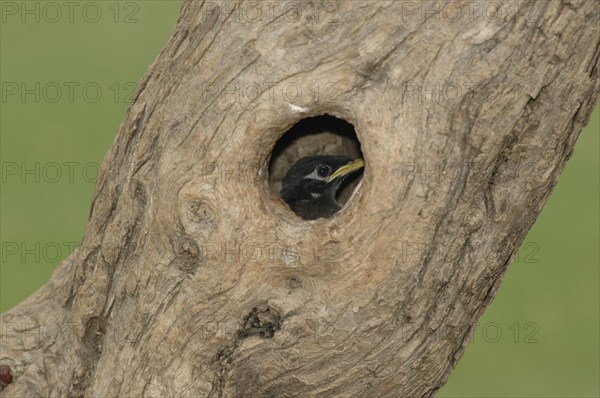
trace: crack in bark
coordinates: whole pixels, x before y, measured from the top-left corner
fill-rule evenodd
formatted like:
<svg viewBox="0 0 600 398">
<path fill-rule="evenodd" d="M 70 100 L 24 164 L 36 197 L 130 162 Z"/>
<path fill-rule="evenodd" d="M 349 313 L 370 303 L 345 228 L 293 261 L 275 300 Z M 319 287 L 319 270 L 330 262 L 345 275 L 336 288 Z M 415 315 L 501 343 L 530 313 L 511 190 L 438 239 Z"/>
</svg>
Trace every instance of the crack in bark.
<svg viewBox="0 0 600 398">
<path fill-rule="evenodd" d="M 82 343 L 80 357 L 82 361 L 79 369 L 75 375 L 71 386 L 70 395 L 74 397 L 82 397 L 86 395 L 86 390 L 90 385 L 94 377 L 94 373 L 100 356 L 103 350 L 103 343 L 106 331 L 107 319 L 104 317 L 92 317 L 86 323 L 85 334 Z"/>
</svg>

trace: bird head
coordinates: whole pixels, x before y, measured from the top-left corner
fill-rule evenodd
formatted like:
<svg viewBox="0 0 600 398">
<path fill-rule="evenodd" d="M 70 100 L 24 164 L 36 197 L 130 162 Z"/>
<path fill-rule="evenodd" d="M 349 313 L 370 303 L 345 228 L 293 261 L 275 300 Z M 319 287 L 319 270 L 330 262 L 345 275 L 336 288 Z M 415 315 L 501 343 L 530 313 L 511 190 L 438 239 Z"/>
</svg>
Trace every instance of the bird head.
<svg viewBox="0 0 600 398">
<path fill-rule="evenodd" d="M 339 210 L 339 206 L 335 200 L 336 193 L 346 177 L 364 167 L 364 159 L 354 159 L 343 156 L 332 156 L 323 155 L 319 156 L 311 156 L 300 159 L 289 169 L 282 181 L 281 197 L 297 213 L 309 213 L 309 219 L 329 216 Z"/>
</svg>

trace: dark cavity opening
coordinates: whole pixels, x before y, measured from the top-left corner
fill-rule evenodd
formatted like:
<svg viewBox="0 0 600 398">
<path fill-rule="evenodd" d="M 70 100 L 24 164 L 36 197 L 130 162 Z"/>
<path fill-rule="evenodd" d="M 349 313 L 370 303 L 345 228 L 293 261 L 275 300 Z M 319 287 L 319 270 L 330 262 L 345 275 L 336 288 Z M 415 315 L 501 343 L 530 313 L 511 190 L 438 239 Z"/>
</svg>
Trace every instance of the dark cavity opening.
<svg viewBox="0 0 600 398">
<path fill-rule="evenodd" d="M 330 115 L 325 114 L 318 116 L 302 119 L 289 129 L 277 142 L 271 155 L 269 166 L 269 184 L 272 191 L 278 196 L 282 197 L 282 183 L 285 175 L 299 160 L 307 157 L 320 155 L 337 156 L 344 156 L 351 159 L 364 159 L 358 139 L 353 125 L 346 121 Z M 336 192 L 335 199 L 342 209 L 351 196 L 362 177 L 364 169 L 354 171 L 346 175 Z M 307 216 L 301 211 L 297 211 L 291 206 L 298 216 L 307 219 L 330 217 L 332 214 L 320 217 Z"/>
</svg>

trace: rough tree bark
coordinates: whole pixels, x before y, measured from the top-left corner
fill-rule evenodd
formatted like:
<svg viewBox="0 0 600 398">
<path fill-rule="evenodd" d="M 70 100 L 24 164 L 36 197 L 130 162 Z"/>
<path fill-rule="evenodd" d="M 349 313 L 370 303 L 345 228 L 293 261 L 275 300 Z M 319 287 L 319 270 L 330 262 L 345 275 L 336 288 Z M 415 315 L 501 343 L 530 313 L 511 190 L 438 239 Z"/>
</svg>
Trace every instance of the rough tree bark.
<svg viewBox="0 0 600 398">
<path fill-rule="evenodd" d="M 172 37 L 144 78 L 100 172 L 85 233 L 78 249 L 59 266 L 49 282 L 30 298 L 2 316 L 1 363 L 14 377 L 1 396 L 62 396 L 427 397 L 440 389 L 463 352 L 478 318 L 494 296 L 511 259 L 542 208 L 591 113 L 599 91 L 600 9 L 595 1 L 506 2 L 498 16 L 487 2 L 443 3 L 350 1 L 301 3 L 276 3 L 257 12 L 256 4 L 185 2 Z M 343 211 L 331 218 L 309 222 L 297 218 L 268 188 L 269 155 L 278 138 L 301 118 L 328 113 L 353 123 L 367 163 L 364 178 Z M 250 165 L 252 178 L 238 178 L 239 164 Z M 281 94 L 292 86 L 302 92 Z"/>
</svg>

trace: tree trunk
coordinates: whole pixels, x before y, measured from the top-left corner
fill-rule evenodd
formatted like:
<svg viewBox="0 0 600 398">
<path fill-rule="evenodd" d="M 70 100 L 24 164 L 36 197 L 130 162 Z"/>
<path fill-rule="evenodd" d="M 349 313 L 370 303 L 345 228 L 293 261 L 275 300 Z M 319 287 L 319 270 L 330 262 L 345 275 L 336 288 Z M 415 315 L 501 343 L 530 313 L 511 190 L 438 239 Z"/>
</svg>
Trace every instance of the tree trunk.
<svg viewBox="0 0 600 398">
<path fill-rule="evenodd" d="M 2 396 L 421 397 L 431 396 L 443 385 L 462 353 L 484 308 L 490 303 L 514 254 L 549 196 L 581 130 L 587 122 L 599 92 L 600 9 L 594 0 L 540 2 L 309 2 L 225 3 L 185 2 L 173 36 L 145 76 L 102 167 L 93 198 L 87 229 L 77 250 L 59 266 L 49 282 L 30 298 L 1 317 Z M 329 219 L 302 221 L 270 190 L 268 164 L 275 143 L 297 120 L 326 113 L 353 123 L 366 163 L 363 179 L 343 210 Z"/>
</svg>

